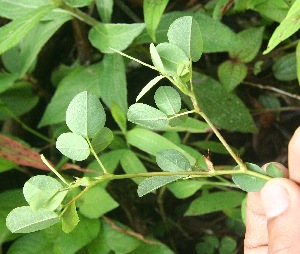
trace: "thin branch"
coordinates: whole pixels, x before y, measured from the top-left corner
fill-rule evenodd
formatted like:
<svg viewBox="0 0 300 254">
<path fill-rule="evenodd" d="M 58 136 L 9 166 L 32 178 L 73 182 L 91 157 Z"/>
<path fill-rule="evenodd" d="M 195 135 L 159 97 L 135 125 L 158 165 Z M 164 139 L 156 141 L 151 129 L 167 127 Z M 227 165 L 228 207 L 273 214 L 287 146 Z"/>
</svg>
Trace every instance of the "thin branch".
<svg viewBox="0 0 300 254">
<path fill-rule="evenodd" d="M 109 174 L 109 173 L 106 168 L 101 161 L 97 155 L 89 139 L 88 138 L 86 139 L 88 143 L 89 144 L 90 150 L 94 156 L 96 160 L 100 166 L 103 170 L 103 171 L 105 174 Z"/>
</svg>

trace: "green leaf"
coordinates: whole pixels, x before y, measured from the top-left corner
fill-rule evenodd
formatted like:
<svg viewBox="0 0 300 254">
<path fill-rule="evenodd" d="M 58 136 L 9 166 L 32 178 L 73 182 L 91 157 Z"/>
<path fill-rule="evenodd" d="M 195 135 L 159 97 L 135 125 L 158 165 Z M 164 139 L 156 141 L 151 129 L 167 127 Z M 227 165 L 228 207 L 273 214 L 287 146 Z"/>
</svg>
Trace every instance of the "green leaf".
<svg viewBox="0 0 300 254">
<path fill-rule="evenodd" d="M 158 52 L 157 51 L 157 50 L 153 43 L 151 43 L 150 46 L 150 51 L 151 59 L 153 63 L 157 70 L 161 73 L 165 73 L 165 69 L 162 61 Z"/>
<path fill-rule="evenodd" d="M 62 229 L 65 233 L 69 233 L 76 227 L 80 220 L 79 219 L 76 208 L 75 202 L 73 202 L 67 209 L 64 213 L 61 218 L 62 220 Z"/>
<path fill-rule="evenodd" d="M 94 95 L 85 91 L 80 93 L 73 98 L 68 107 L 66 113 L 66 123 L 71 131 L 84 137 L 85 138 L 91 138 L 95 135 L 97 131 L 104 127 L 106 116 L 103 108 L 98 98 Z"/>
<path fill-rule="evenodd" d="M 130 150 L 126 150 L 120 161 L 122 167 L 125 173 L 128 174 L 144 173 L 148 172 L 144 165 L 135 153 Z M 138 184 L 142 181 L 140 178 L 132 178 L 132 180 Z"/>
<path fill-rule="evenodd" d="M 119 106 L 126 115 L 128 107 L 127 100 L 127 87 L 126 80 L 125 67 L 123 59 L 121 55 L 117 54 L 109 55 L 111 54 L 106 54 L 103 59 L 101 63 L 103 67 L 101 71 L 100 80 L 98 85 L 101 94 L 101 98 L 106 105 L 110 108 L 113 102 L 119 105 Z"/>
<path fill-rule="evenodd" d="M 202 54 L 203 50 L 203 42 L 200 28 L 196 20 L 191 16 L 186 16 L 178 19 L 173 22 L 170 27 L 167 34 L 169 42 L 178 46 L 179 46 L 192 61 L 195 62 L 199 60 Z"/>
<path fill-rule="evenodd" d="M 277 60 L 276 61 L 272 67 L 272 70 L 274 74 L 275 78 L 281 81 L 289 81 L 297 79 L 297 63 L 296 54 L 294 53 L 288 53 L 290 54 L 285 54 L 285 55 L 281 57 Z"/>
<path fill-rule="evenodd" d="M 0 72 L 0 80 L 1 84 L 0 89 L 0 93 L 7 91 L 7 90 L 13 86 L 14 82 L 18 79 L 18 75 L 10 73 Z"/>
<path fill-rule="evenodd" d="M 90 5 L 93 0 L 64 0 L 66 3 L 74 7 L 82 7 Z"/>
<path fill-rule="evenodd" d="M 284 177 L 284 175 L 280 168 L 275 164 L 273 163 L 269 163 L 266 168 L 266 171 L 267 175 L 268 175 L 272 177 Z"/>
<path fill-rule="evenodd" d="M 191 166 L 187 158 L 181 153 L 176 150 L 170 149 L 164 149 L 159 152 L 156 156 L 156 161 L 158 165 L 162 170 L 167 171 L 173 172 L 182 171 L 191 171 Z"/>
<path fill-rule="evenodd" d="M 200 197 L 191 202 L 190 206 L 189 207 L 185 214 L 185 216 L 196 216 L 210 213 L 224 210 L 225 209 L 232 208 L 241 205 L 241 203 L 245 196 L 245 193 L 234 191 L 227 192 L 223 191 L 219 191 L 217 192 L 216 192 L 204 194 Z"/>
<path fill-rule="evenodd" d="M 164 129 L 168 124 L 168 119 L 165 113 L 148 105 L 141 103 L 136 103 L 130 106 L 127 114 L 128 120 L 134 123 L 148 128 L 155 129 Z"/>
<path fill-rule="evenodd" d="M 129 253 L 132 254 L 142 254 L 140 253 L 149 254 L 174 254 L 174 253 L 168 246 L 161 243 L 157 244 L 150 244 L 143 242 L 139 243 L 141 244 L 133 251 Z"/>
<path fill-rule="evenodd" d="M 267 180 L 255 176 L 244 174 L 233 174 L 232 177 L 233 182 L 241 189 L 247 192 L 257 192 L 261 190 L 267 181 Z M 266 174 L 266 172 L 262 170 L 259 166 L 256 165 L 251 163 L 246 163 L 247 168 L 255 172 L 261 173 L 262 174 Z M 239 168 L 238 166 L 234 169 L 238 169 Z"/>
<path fill-rule="evenodd" d="M 176 198 L 180 199 L 184 199 L 189 197 L 196 193 L 196 191 L 202 188 L 203 184 L 201 180 L 195 180 L 191 179 L 193 180 L 177 181 L 172 183 L 167 186 L 167 187 L 172 193 Z"/>
<path fill-rule="evenodd" d="M 89 146 L 86 140 L 81 136 L 77 134 L 68 132 L 70 133 L 64 133 L 59 136 L 56 142 L 56 148 L 63 154 L 69 158 L 78 161 L 86 160 L 90 153 L 90 151 Z"/>
<path fill-rule="evenodd" d="M 39 127 L 41 127 L 58 123 L 65 121 L 66 113 L 67 108 L 72 99 L 79 93 L 86 91 L 94 94 L 98 97 L 100 97 L 100 93 L 99 84 L 101 81 L 102 74 L 104 76 L 102 63 L 96 64 L 86 67 L 80 66 L 71 71 L 67 76 L 62 79 L 57 88 L 54 95 L 49 103 L 39 124 Z"/>
<path fill-rule="evenodd" d="M 98 13 L 101 18 L 102 22 L 105 23 L 109 23 L 111 22 L 111 18 L 113 10 L 113 6 L 114 2 L 113 0 L 97 0 L 95 1 Z"/>
<path fill-rule="evenodd" d="M 194 164 L 195 162 L 195 158 L 190 154 L 169 140 L 162 136 L 156 133 L 146 129 L 136 128 L 132 130 L 130 130 L 127 134 L 127 142 L 131 145 L 145 152 L 154 156 L 156 156 L 161 150 L 168 149 L 172 149 L 176 150 L 181 153 L 189 160 L 190 164 Z"/>
<path fill-rule="evenodd" d="M 205 133 L 211 130 L 210 126 L 205 122 L 189 117 L 183 120 L 185 121 L 180 121 L 180 123 L 175 126 L 170 127 L 172 126 L 166 128 L 166 130 L 180 132 L 200 133 Z M 170 122 L 170 124 L 172 120 L 171 118 Z"/>
<path fill-rule="evenodd" d="M 238 61 L 243 63 L 247 63 L 253 60 L 256 56 L 260 49 L 262 43 L 264 28 L 262 27 L 256 28 L 252 27 L 244 30 L 239 33 L 238 36 L 239 46 L 236 48 L 232 48 L 230 51 L 230 57 L 233 59 L 238 59 Z"/>
<path fill-rule="evenodd" d="M 103 24 L 99 23 L 99 24 L 95 26 L 90 30 L 89 35 L 89 39 L 93 46 L 100 50 L 103 53 L 115 53 L 111 48 L 121 51 L 127 48 L 138 35 L 142 32 L 146 25 L 142 23 L 128 24 Z"/>
<path fill-rule="evenodd" d="M 79 212 L 86 217 L 92 219 L 96 219 L 100 217 L 106 213 L 118 207 L 119 205 L 109 194 L 102 186 L 95 186 L 86 192 L 76 203 L 79 209 Z"/>
<path fill-rule="evenodd" d="M 160 80 L 164 78 L 164 76 L 160 76 L 162 75 L 158 76 L 154 78 L 149 82 L 148 83 L 141 91 L 138 95 L 136 99 L 136 102 L 142 98 L 151 88 L 157 84 Z"/>
<path fill-rule="evenodd" d="M 91 142 L 92 146 L 96 153 L 98 153 L 103 150 L 113 141 L 114 137 L 112 132 L 109 128 L 105 127 L 96 132 L 96 133 Z"/>
<path fill-rule="evenodd" d="M 216 153 L 228 155 L 228 152 L 222 143 L 215 141 L 208 141 L 205 140 L 201 141 L 197 141 L 192 143 L 192 145 L 197 147 L 203 150 L 208 150 L 213 153 Z M 238 149 L 231 147 L 231 148 L 234 152 L 238 153 Z"/>
<path fill-rule="evenodd" d="M 188 62 L 189 60 L 187 56 L 183 50 L 176 45 L 169 43 L 161 43 L 156 46 L 157 51 L 163 64 L 164 68 L 164 73 L 165 71 L 168 75 L 175 76 L 177 75 L 177 67 L 182 61 Z"/>
<path fill-rule="evenodd" d="M 138 186 L 138 188 L 137 192 L 139 197 L 141 197 L 163 186 L 170 183 L 185 177 L 187 176 L 185 176 L 179 175 L 181 176 L 156 176 L 148 178 L 147 178 L 141 182 Z"/>
<path fill-rule="evenodd" d="M 153 41 L 156 41 L 155 35 L 156 29 L 159 23 L 161 17 L 168 3 L 168 0 L 144 0 L 143 5 L 144 20 L 146 25 L 147 30 Z"/>
<path fill-rule="evenodd" d="M 218 69 L 218 76 L 221 83 L 223 84 L 227 91 L 231 91 L 238 85 L 243 81 L 247 74 L 247 67 L 245 64 L 237 62 L 233 62 L 229 60 L 227 60 L 220 65 Z"/>
<path fill-rule="evenodd" d="M 120 106 L 114 102 L 111 105 L 111 113 L 113 117 L 113 118 L 118 125 L 122 132 L 125 133 L 126 133 L 127 125 L 127 120 L 126 116 Z"/>
<path fill-rule="evenodd" d="M 24 15 L 19 17 L 12 21 L 8 24 L 0 28 L 0 54 L 17 45 L 26 35 L 41 19 L 44 16 L 55 8 L 55 6 L 53 5 L 46 5 L 48 6 L 43 6 L 31 11 Z"/>
<path fill-rule="evenodd" d="M 29 204 L 32 210 L 36 211 L 42 208 L 46 210 L 53 211 L 60 205 L 66 195 L 68 191 L 67 190 L 63 190 L 63 186 L 57 180 L 49 176 L 39 175 L 31 178 L 24 184 L 23 191 L 24 196 L 26 200 Z"/>
<path fill-rule="evenodd" d="M 196 97 L 197 102 L 200 107 L 215 125 L 221 128 L 231 131 L 250 132 L 254 132 L 257 130 L 252 118 L 247 108 L 239 98 L 234 94 L 229 92 L 220 84 L 216 81 L 206 76 L 202 75 L 197 77 L 196 74 L 193 79 L 194 83 L 194 90 Z"/>
<path fill-rule="evenodd" d="M 280 43 L 292 35 L 299 30 L 300 26 L 299 11 L 300 5 L 300 1 L 296 0 L 292 6 L 290 8 L 286 16 L 275 30 L 270 39 L 267 48 L 263 53 L 266 54 L 270 52 L 273 49 Z"/>
<path fill-rule="evenodd" d="M 219 252 L 221 254 L 229 254 L 234 253 L 235 250 L 237 246 L 237 244 L 236 240 L 228 236 L 224 236 L 221 241 L 220 243 Z"/>
<path fill-rule="evenodd" d="M 180 111 L 181 107 L 181 98 L 179 94 L 173 87 L 167 86 L 160 86 L 156 91 L 154 96 L 155 102 L 158 108 L 166 114 L 169 115 L 174 115 Z"/>
<path fill-rule="evenodd" d="M 9 230 L 14 233 L 28 233 L 44 229 L 51 226 L 56 223 L 60 220 L 57 214 L 51 211 L 46 211 L 48 210 L 41 209 L 35 212 L 28 206 L 21 206 L 23 207 L 18 207 L 12 210 L 8 215 L 6 220 L 6 224 Z"/>
</svg>

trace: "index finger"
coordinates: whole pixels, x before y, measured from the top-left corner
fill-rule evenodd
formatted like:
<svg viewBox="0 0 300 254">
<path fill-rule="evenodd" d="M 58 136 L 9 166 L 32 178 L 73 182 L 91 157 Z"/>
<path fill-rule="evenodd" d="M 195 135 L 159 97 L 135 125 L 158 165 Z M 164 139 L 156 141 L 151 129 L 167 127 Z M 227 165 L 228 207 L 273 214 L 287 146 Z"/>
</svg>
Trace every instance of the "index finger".
<svg viewBox="0 0 300 254">
<path fill-rule="evenodd" d="M 289 173 L 290 179 L 300 184 L 300 127 L 298 127 L 289 143 L 288 150 L 288 155 Z"/>
</svg>

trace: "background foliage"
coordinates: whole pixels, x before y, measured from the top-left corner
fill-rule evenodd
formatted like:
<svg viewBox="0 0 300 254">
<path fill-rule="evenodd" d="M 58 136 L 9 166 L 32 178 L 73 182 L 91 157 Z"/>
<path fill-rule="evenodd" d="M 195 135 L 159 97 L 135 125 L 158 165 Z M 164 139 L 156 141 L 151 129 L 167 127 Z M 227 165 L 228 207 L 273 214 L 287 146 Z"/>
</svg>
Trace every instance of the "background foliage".
<svg viewBox="0 0 300 254">
<path fill-rule="evenodd" d="M 170 87 L 170 83 L 155 71 L 118 54 L 114 50 L 121 51 L 148 64 L 152 64 L 162 73 L 178 76 L 185 81 L 190 79 L 189 60 L 193 60 L 193 79 L 196 101 L 242 160 L 260 165 L 269 161 L 278 161 L 286 165 L 287 142 L 299 124 L 299 53 L 298 38 L 300 1 L 268 0 L 218 0 L 214 1 L 120 0 L 24 0 L 12 1 L 0 0 L 0 47 L 1 61 L 0 84 L 0 118 L 1 122 L 0 149 L 0 245 L 2 253 L 137 253 L 161 254 L 178 253 L 242 253 L 243 248 L 245 193 L 239 190 L 227 175 L 178 181 L 182 176 L 163 178 L 158 190 L 157 180 L 136 178 L 105 182 L 87 190 L 75 203 L 69 202 L 89 183 L 89 178 L 103 173 L 130 174 L 164 171 L 192 170 L 209 166 L 212 161 L 216 170 L 234 169 L 235 163 L 204 121 L 197 114 L 183 115 L 194 107 L 187 96 Z M 6 217 L 12 209 L 17 217 L 20 211 L 25 215 L 7 225 L 17 233 L 11 233 L 6 226 Z M 61 179 L 44 164 L 39 154 L 44 154 L 60 173 Z M 63 189 L 66 182 L 74 181 L 74 177 L 83 177 L 68 194 Z M 61 218 L 63 231 L 53 210 L 61 209 L 62 199 L 67 208 Z M 101 161 L 102 166 L 90 155 L 89 138 Z M 39 224 L 29 227 L 34 209 L 39 213 Z M 191 30 L 185 30 L 178 18 L 182 18 L 190 24 Z M 237 185 L 246 179 L 238 174 L 233 177 Z M 258 173 L 260 168 L 248 162 L 247 167 Z M 269 168 L 267 174 L 277 176 L 276 169 Z M 169 121 L 169 117 L 180 113 L 184 114 Z M 197 38 L 192 40 L 191 34 Z"/>
</svg>

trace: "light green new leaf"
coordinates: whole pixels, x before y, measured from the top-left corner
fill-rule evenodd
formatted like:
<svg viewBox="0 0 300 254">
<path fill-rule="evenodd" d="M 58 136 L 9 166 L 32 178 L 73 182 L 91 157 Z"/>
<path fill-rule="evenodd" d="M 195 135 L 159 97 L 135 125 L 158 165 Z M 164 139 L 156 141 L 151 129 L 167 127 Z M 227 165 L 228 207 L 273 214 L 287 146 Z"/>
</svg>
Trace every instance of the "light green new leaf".
<svg viewBox="0 0 300 254">
<path fill-rule="evenodd" d="M 162 170 L 167 171 L 173 172 L 188 171 L 192 171 L 191 166 L 188 159 L 181 153 L 176 150 L 170 149 L 164 149 L 159 152 L 156 156 L 156 161 L 158 165 Z"/>
<path fill-rule="evenodd" d="M 114 102 L 112 102 L 111 107 L 111 113 L 113 117 L 113 118 L 116 122 L 123 133 L 126 133 L 127 125 L 126 127 L 127 120 L 126 116 L 124 112 L 118 104 Z"/>
<path fill-rule="evenodd" d="M 64 0 L 65 2 L 74 7 L 82 7 L 87 6 L 94 0 Z"/>
<path fill-rule="evenodd" d="M 73 202 L 67 209 L 63 214 L 61 218 L 62 220 L 62 229 L 65 233 L 69 233 L 76 227 L 80 220 L 79 219 L 76 208 L 75 202 Z"/>
<path fill-rule="evenodd" d="M 177 66 L 183 62 L 187 62 L 189 61 L 188 57 L 183 50 L 176 45 L 175 44 L 167 43 L 162 43 L 158 45 L 157 44 L 156 48 L 164 67 L 164 73 L 165 71 L 168 75 L 175 76 L 177 75 Z"/>
<path fill-rule="evenodd" d="M 238 85 L 243 81 L 247 74 L 247 66 L 243 63 L 237 62 L 233 62 L 229 60 L 224 62 L 219 66 L 218 71 L 218 76 L 222 84 L 223 84 L 227 91 L 231 91 Z"/>
<path fill-rule="evenodd" d="M 26 35 L 41 19 L 43 17 L 48 13 L 54 9 L 56 7 L 53 5 L 46 5 L 48 6 L 43 6 L 31 11 L 24 15 L 12 21 L 8 24 L 0 28 L 0 54 L 17 45 Z"/>
<path fill-rule="evenodd" d="M 200 133 L 206 133 L 211 130 L 210 126 L 205 122 L 195 119 L 196 118 L 187 117 L 184 121 L 180 121 L 180 122 L 178 125 L 170 127 L 167 127 L 166 130 L 180 132 Z M 172 121 L 171 119 L 170 122 Z"/>
<path fill-rule="evenodd" d="M 43 175 L 38 175 L 31 178 L 24 184 L 23 191 L 24 196 L 26 200 L 34 211 L 38 210 L 42 208 L 46 210 L 53 211 L 60 205 L 67 193 L 67 191 L 63 190 L 63 186 L 57 180 L 52 177 Z"/>
<path fill-rule="evenodd" d="M 57 214 L 51 211 L 46 211 L 48 210 L 41 209 L 35 212 L 28 206 L 21 206 L 23 207 L 18 207 L 12 210 L 8 215 L 6 221 L 6 225 L 11 232 L 16 233 L 28 233 L 44 229 L 51 226 L 56 223 L 60 220 Z"/>
<path fill-rule="evenodd" d="M 275 78 L 281 81 L 289 81 L 297 79 L 297 63 L 296 54 L 294 53 L 290 53 L 284 55 L 277 60 L 276 61 L 273 65 L 272 68 Z"/>
<path fill-rule="evenodd" d="M 168 0 L 144 0 L 143 4 L 144 20 L 145 21 L 147 30 L 149 34 L 154 42 L 156 41 L 155 33 L 161 17 L 168 3 Z"/>
<path fill-rule="evenodd" d="M 191 203 L 185 214 L 185 216 L 196 216 L 210 213 L 224 210 L 225 209 L 233 208 L 238 206 L 241 205 L 242 201 L 245 197 L 245 193 L 234 191 L 227 192 L 223 191 L 218 191 L 220 192 L 216 192 L 204 194 L 200 197 L 191 202 Z"/>
<path fill-rule="evenodd" d="M 59 136 L 56 142 L 56 148 L 63 154 L 69 158 L 75 160 L 80 161 L 85 160 L 89 156 L 90 152 L 89 146 L 86 140 L 81 136 L 75 133 L 69 133 L 71 132 L 67 133 L 64 133 Z"/>
<path fill-rule="evenodd" d="M 181 99 L 180 95 L 173 87 L 169 86 L 160 86 L 156 91 L 154 97 L 155 102 L 158 108 L 166 114 L 169 115 L 174 115 L 180 111 L 181 107 Z"/>
<path fill-rule="evenodd" d="M 267 175 L 268 175 L 272 177 L 284 177 L 284 175 L 280 168 L 275 164 L 273 163 L 269 163 L 266 168 L 266 171 Z"/>
<path fill-rule="evenodd" d="M 203 42 L 200 28 L 197 21 L 191 16 L 186 16 L 178 19 L 173 22 L 169 28 L 167 35 L 169 42 L 178 46 L 179 46 L 192 61 L 195 62 L 199 60 L 202 54 L 203 50 Z"/>
<path fill-rule="evenodd" d="M 151 59 L 154 65 L 159 72 L 163 74 L 164 72 L 165 74 L 165 69 L 162 61 L 159 54 L 158 53 L 156 48 L 152 42 L 150 45 L 150 51 Z"/>
<path fill-rule="evenodd" d="M 113 10 L 113 6 L 114 2 L 113 0 L 97 0 L 95 1 L 98 13 L 103 23 L 109 23 L 111 22 L 111 18 Z"/>
<path fill-rule="evenodd" d="M 98 153 L 103 150 L 113 141 L 114 137 L 112 132 L 109 128 L 105 127 L 96 132 L 96 133 L 91 142 L 92 146 L 96 153 Z"/>
<path fill-rule="evenodd" d="M 166 138 L 159 134 L 149 130 L 140 128 L 136 128 L 127 132 L 127 142 L 131 145 L 149 154 L 156 156 L 161 150 L 168 149 L 173 149 L 178 151 L 186 157 L 189 161 L 191 165 L 196 163 L 195 162 L 195 158 L 189 153 L 184 150 Z"/>
<path fill-rule="evenodd" d="M 257 192 L 261 190 L 267 181 L 267 180 L 255 176 L 244 174 L 233 174 L 232 177 L 233 182 L 241 189 L 247 192 Z M 262 174 L 266 174 L 266 172 L 264 171 L 258 166 L 254 164 L 250 163 L 246 163 L 247 168 L 251 170 Z M 234 169 L 238 169 L 239 168 L 238 166 Z"/>
<path fill-rule="evenodd" d="M 286 16 L 275 30 L 270 39 L 267 48 L 263 53 L 266 54 L 270 52 L 273 49 L 280 43 L 292 35 L 299 30 L 300 26 L 300 19 L 299 12 L 300 4 L 300 0 L 296 0 L 292 6 L 290 8 Z"/>
<path fill-rule="evenodd" d="M 136 99 L 136 102 L 142 98 L 151 88 L 157 84 L 160 80 L 164 78 L 164 76 L 160 76 L 162 75 L 158 76 L 152 79 L 141 91 L 138 95 Z"/>
<path fill-rule="evenodd" d="M 139 197 L 141 197 L 163 186 L 169 183 L 173 182 L 187 176 L 183 176 L 181 175 L 179 176 L 156 176 L 148 178 L 147 178 L 141 182 L 138 186 L 138 188 L 137 192 Z"/>
<path fill-rule="evenodd" d="M 116 53 L 111 48 L 121 51 L 127 48 L 138 35 L 142 32 L 146 25 L 142 23 L 128 24 L 103 24 L 99 23 L 99 24 L 92 28 L 89 33 L 89 39 L 94 47 L 95 47 L 104 53 Z"/>
<path fill-rule="evenodd" d="M 106 116 L 105 112 L 98 98 L 94 95 L 85 91 L 80 93 L 73 98 L 68 107 L 66 113 L 66 123 L 71 131 L 84 137 L 85 138 L 91 138 L 95 135 L 97 131 L 104 127 Z"/>
<path fill-rule="evenodd" d="M 96 219 L 100 217 L 106 213 L 118 207 L 119 205 L 109 194 L 103 187 L 98 185 L 92 188 L 85 193 L 76 203 L 79 209 L 79 212 L 86 217 L 92 219 Z"/>
<path fill-rule="evenodd" d="M 190 180 L 182 181 L 177 181 L 170 184 L 167 187 L 172 193 L 176 198 L 180 199 L 184 199 L 189 197 L 193 195 L 197 190 L 201 189 L 204 184 L 202 183 L 202 179 L 195 180 L 191 179 Z"/>
<path fill-rule="evenodd" d="M 152 129 L 164 129 L 168 124 L 168 119 L 166 114 L 159 110 L 155 108 L 145 104 L 141 103 L 136 103 L 130 106 L 127 114 L 128 120 L 136 124 Z"/>
</svg>

